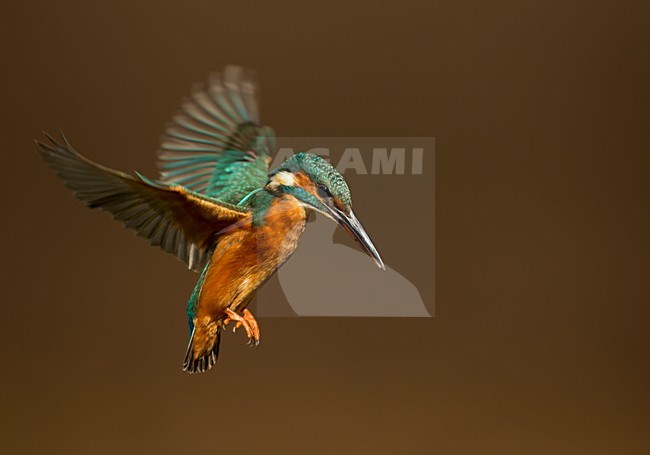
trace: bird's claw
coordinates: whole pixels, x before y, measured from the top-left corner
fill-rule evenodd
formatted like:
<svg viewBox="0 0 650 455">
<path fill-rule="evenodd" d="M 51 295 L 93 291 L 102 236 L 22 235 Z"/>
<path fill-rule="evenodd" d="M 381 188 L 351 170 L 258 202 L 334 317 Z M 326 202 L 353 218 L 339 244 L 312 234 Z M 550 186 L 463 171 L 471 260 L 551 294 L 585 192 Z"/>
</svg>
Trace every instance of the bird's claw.
<svg viewBox="0 0 650 455">
<path fill-rule="evenodd" d="M 256 339 L 255 337 L 250 337 L 247 342 L 247 345 L 251 347 L 256 348 L 259 346 L 260 342 L 259 338 Z"/>
<path fill-rule="evenodd" d="M 252 314 L 248 309 L 243 309 L 243 315 L 244 319 L 249 325 L 252 333 L 250 334 L 253 336 L 249 336 L 249 345 L 256 348 L 260 345 L 260 331 L 259 326 L 256 320 Z"/>
<path fill-rule="evenodd" d="M 248 338 L 247 345 L 254 347 L 258 346 L 260 342 L 260 334 L 259 325 L 249 310 L 245 309 L 241 315 L 232 310 L 228 309 L 226 311 L 227 317 L 222 324 L 225 326 L 232 321 L 237 321 L 233 328 L 233 332 L 234 334 L 239 327 L 244 327 Z"/>
</svg>

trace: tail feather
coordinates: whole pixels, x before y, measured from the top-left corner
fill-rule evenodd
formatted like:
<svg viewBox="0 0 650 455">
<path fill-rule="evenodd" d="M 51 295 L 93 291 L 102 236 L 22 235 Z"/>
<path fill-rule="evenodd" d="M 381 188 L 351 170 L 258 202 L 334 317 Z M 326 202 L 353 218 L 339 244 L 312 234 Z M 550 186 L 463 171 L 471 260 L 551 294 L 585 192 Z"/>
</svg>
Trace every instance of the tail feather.
<svg viewBox="0 0 650 455">
<path fill-rule="evenodd" d="M 217 360 L 219 351 L 221 333 L 218 329 L 211 347 L 197 355 L 195 351 L 195 336 L 197 333 L 197 328 L 195 327 L 191 334 L 183 364 L 183 370 L 191 374 L 196 373 L 201 373 L 210 370 L 215 364 Z"/>
</svg>

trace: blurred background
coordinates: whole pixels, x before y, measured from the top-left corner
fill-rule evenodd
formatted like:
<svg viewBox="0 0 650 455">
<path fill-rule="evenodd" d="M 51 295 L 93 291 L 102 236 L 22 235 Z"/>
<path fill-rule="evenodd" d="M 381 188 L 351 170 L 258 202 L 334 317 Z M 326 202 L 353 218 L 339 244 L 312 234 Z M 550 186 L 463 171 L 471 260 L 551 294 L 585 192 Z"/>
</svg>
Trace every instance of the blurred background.
<svg viewBox="0 0 650 455">
<path fill-rule="evenodd" d="M 1 7 L 3 180 L 2 271 L 4 294 L 0 324 L 0 452 L 8 454 L 221 453 L 367 453 L 624 454 L 647 453 L 650 446 L 649 287 L 648 4 L 640 1 L 357 2 L 81 1 L 5 2 Z M 207 375 L 189 376 L 179 369 L 188 338 L 184 306 L 197 278 L 181 264 L 120 227 L 105 214 L 83 208 L 33 151 L 32 138 L 61 127 L 78 150 L 108 166 L 155 175 L 154 158 L 162 128 L 192 85 L 230 62 L 256 68 L 262 83 L 262 118 L 282 136 L 436 136 L 435 185 L 426 160 L 423 179 L 350 175 L 358 213 L 389 264 L 417 285 L 425 302 L 435 301 L 435 318 L 263 318 L 263 345 L 256 351 L 246 348 L 242 334 L 224 336 L 219 366 Z M 423 210 L 421 200 L 435 197 L 436 268 L 417 246 L 429 241 L 432 210 Z M 346 243 L 345 233 L 335 233 L 335 241 Z"/>
</svg>

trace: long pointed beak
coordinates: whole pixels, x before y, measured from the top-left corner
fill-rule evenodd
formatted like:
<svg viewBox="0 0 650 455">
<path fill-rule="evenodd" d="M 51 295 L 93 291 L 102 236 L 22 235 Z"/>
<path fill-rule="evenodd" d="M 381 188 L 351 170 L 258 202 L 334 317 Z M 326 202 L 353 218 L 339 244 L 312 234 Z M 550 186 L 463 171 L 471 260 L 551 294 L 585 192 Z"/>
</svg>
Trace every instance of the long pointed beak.
<svg viewBox="0 0 650 455">
<path fill-rule="evenodd" d="M 352 211 L 348 215 L 338 210 L 332 210 L 337 222 L 346 230 L 369 256 L 371 256 L 379 268 L 385 270 L 385 266 L 379 254 L 371 240 L 365 231 L 361 224 Z"/>
</svg>

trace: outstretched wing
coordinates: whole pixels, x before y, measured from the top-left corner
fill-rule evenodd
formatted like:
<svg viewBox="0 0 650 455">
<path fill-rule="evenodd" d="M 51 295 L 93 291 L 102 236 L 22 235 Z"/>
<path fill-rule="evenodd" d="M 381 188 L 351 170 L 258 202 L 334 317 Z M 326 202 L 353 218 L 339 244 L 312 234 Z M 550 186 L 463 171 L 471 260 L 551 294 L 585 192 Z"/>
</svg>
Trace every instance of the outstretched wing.
<svg viewBox="0 0 650 455">
<path fill-rule="evenodd" d="M 48 135 L 49 143 L 37 141 L 38 151 L 78 198 L 92 208 L 98 207 L 109 212 L 127 227 L 135 230 L 138 235 L 147 238 L 152 245 L 158 246 L 187 263 L 190 268 L 200 272 L 206 263 L 217 239 L 217 234 L 248 215 L 247 210 L 190 191 L 178 185 L 169 185 L 147 179 L 139 174 L 132 176 L 97 164 L 77 153 L 62 135 L 62 145 Z"/>
<path fill-rule="evenodd" d="M 272 154 L 275 148 L 275 137 L 271 128 L 261 126 L 259 119 L 256 81 L 253 72 L 234 66 L 227 66 L 223 73 L 216 73 L 210 76 L 207 86 L 196 90 L 183 104 L 166 129 L 158 155 L 162 181 L 183 186 L 193 191 L 236 205 L 248 194 L 266 183 Z"/>
</svg>

